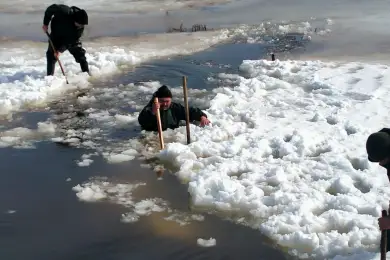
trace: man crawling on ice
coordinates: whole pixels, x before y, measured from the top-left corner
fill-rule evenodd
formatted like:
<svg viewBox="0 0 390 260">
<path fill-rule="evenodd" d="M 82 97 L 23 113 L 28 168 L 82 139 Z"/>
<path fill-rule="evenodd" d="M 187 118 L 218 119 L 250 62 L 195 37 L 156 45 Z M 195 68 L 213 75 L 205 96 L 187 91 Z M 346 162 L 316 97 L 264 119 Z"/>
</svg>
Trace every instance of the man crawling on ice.
<svg viewBox="0 0 390 260">
<path fill-rule="evenodd" d="M 182 120 L 186 120 L 185 110 L 184 106 L 178 103 L 172 101 L 172 94 L 167 86 L 163 85 L 154 93 L 152 98 L 139 114 L 138 121 L 142 129 L 148 131 L 158 131 L 158 128 L 156 116 L 157 109 L 160 109 L 160 114 L 162 129 L 164 131 L 169 128 L 174 129 L 179 127 L 179 122 Z M 198 108 L 190 107 L 189 112 L 190 121 L 199 121 L 201 126 L 209 125 L 210 121 L 208 119 L 206 114 Z M 156 96 L 158 98 L 158 102 L 156 105 L 153 101 Z"/>
</svg>

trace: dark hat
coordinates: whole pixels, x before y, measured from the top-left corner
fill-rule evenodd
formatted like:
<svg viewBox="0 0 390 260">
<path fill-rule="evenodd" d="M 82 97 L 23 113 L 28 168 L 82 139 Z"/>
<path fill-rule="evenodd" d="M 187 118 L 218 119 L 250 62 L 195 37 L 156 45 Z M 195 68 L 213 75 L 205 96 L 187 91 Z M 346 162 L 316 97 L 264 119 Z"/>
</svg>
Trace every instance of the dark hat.
<svg viewBox="0 0 390 260">
<path fill-rule="evenodd" d="M 375 133 L 374 133 L 369 136 L 366 143 L 366 148 L 368 156 L 368 160 L 372 162 L 378 162 L 390 156 L 390 136 L 389 134 L 385 132 L 380 131 Z"/>
<path fill-rule="evenodd" d="M 172 98 L 172 94 L 168 87 L 165 85 L 161 86 L 155 93 L 155 96 L 159 98 L 168 98 L 166 97 Z"/>
<path fill-rule="evenodd" d="M 88 16 L 85 10 L 83 9 L 81 9 L 74 12 L 73 17 L 74 21 L 78 23 L 78 24 L 87 25 L 88 25 Z"/>
</svg>

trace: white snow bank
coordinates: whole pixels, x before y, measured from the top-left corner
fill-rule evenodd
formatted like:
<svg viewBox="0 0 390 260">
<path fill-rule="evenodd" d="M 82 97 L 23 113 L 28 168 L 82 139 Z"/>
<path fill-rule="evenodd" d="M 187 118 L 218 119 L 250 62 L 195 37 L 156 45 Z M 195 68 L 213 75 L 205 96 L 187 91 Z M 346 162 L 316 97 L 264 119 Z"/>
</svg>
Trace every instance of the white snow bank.
<svg viewBox="0 0 390 260">
<path fill-rule="evenodd" d="M 176 175 L 188 183 L 194 206 L 215 209 L 226 213 L 234 212 L 275 240 L 282 246 L 290 249 L 290 253 L 303 258 L 307 256 L 322 259 L 378 259 L 380 233 L 377 221 L 382 208 L 387 208 L 390 192 L 388 180 L 384 170 L 377 165 L 368 162 L 365 150 L 366 137 L 372 132 L 388 126 L 390 105 L 387 99 L 389 95 L 390 71 L 388 66 L 357 63 L 326 63 L 318 61 L 285 61 L 245 60 L 240 67 L 244 76 L 220 74 L 219 78 L 228 85 L 235 84 L 233 88 L 224 87 L 217 89 L 217 95 L 211 102 L 211 108 L 206 110 L 213 125 L 203 128 L 191 126 L 192 142 L 188 147 L 179 133 L 186 132 L 184 127 L 164 134 L 177 142 L 166 143 L 166 149 L 160 153 L 160 158 L 178 167 Z"/>
</svg>

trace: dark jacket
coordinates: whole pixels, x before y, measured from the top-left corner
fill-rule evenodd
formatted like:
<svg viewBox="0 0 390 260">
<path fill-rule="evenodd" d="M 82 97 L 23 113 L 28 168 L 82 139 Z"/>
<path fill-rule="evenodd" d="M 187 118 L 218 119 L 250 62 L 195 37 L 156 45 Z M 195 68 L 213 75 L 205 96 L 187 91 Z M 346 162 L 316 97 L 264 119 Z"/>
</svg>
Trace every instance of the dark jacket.
<svg viewBox="0 0 390 260">
<path fill-rule="evenodd" d="M 179 127 L 179 122 L 182 120 L 186 120 L 185 111 L 185 107 L 178 103 L 172 102 L 170 107 L 168 110 L 164 110 L 160 109 L 160 114 L 162 129 L 164 131 L 169 128 L 174 129 Z M 157 119 L 156 115 L 154 115 L 152 111 L 152 107 L 154 100 L 154 96 L 140 113 L 138 117 L 138 121 L 142 129 L 148 131 L 158 131 Z M 190 122 L 195 121 L 200 121 L 201 117 L 203 116 L 207 117 L 207 115 L 198 108 L 190 107 L 189 110 Z"/>
<path fill-rule="evenodd" d="M 43 22 L 44 25 L 48 25 L 51 20 L 51 38 L 54 44 L 58 46 L 77 43 L 84 32 L 84 28 L 76 28 L 74 21 L 73 14 L 81 9 L 74 6 L 70 7 L 66 5 L 60 4 L 53 4 L 48 7 L 45 12 Z"/>
</svg>

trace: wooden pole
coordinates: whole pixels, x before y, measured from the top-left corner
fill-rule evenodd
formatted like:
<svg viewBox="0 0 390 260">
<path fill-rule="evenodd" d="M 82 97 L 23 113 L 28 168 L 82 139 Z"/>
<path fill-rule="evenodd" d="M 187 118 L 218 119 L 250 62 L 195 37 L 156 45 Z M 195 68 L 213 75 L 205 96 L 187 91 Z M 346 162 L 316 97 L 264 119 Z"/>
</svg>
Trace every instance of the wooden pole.
<svg viewBox="0 0 390 260">
<path fill-rule="evenodd" d="M 57 56 L 55 56 L 58 62 L 61 69 L 62 73 L 65 78 L 67 84 L 69 84 L 69 82 L 68 81 L 63 67 L 62 64 Z M 56 54 L 56 50 L 52 41 L 48 32 L 46 32 L 46 34 L 49 40 L 49 42 L 53 51 L 54 56 Z"/>
<path fill-rule="evenodd" d="M 382 230 L 381 235 L 380 252 L 381 254 L 380 259 L 382 260 L 386 260 L 387 246 L 387 230 Z M 387 212 L 388 211 L 384 210 L 382 212 L 382 217 L 386 217 L 387 216 Z"/>
<path fill-rule="evenodd" d="M 187 144 L 190 144 L 191 141 L 190 136 L 190 122 L 189 111 L 188 100 L 187 85 L 186 76 L 183 76 L 183 86 L 184 102 L 185 106 L 186 122 L 186 126 L 187 140 Z"/>
<path fill-rule="evenodd" d="M 164 149 L 164 142 L 162 130 L 161 119 L 160 115 L 160 111 L 161 110 L 157 109 L 156 116 L 157 118 L 158 130 L 160 145 L 161 150 Z M 154 99 L 154 103 L 156 104 L 158 103 L 158 99 L 156 96 Z"/>
<path fill-rule="evenodd" d="M 387 248 L 387 230 L 382 230 L 381 234 L 380 249 L 380 260 L 386 260 Z M 388 214 L 387 210 L 382 210 L 382 217 L 387 217 L 388 215 Z M 389 213 L 390 211 L 390 204 L 389 206 Z"/>
</svg>

